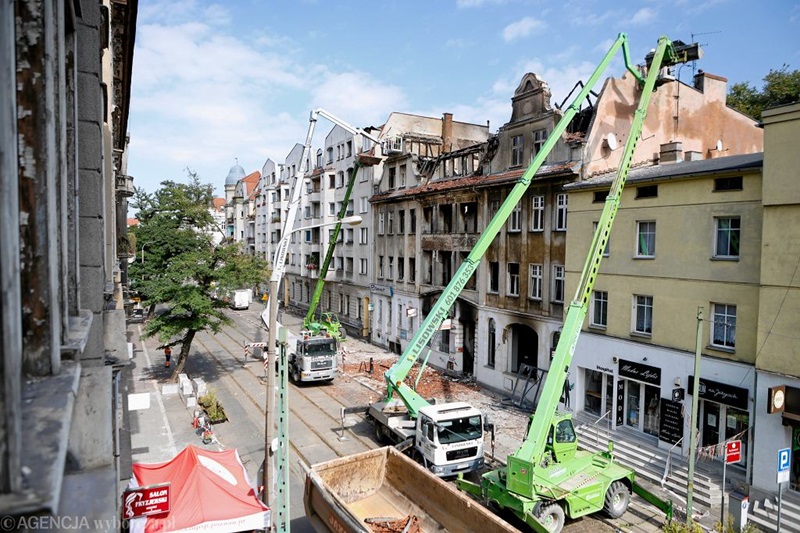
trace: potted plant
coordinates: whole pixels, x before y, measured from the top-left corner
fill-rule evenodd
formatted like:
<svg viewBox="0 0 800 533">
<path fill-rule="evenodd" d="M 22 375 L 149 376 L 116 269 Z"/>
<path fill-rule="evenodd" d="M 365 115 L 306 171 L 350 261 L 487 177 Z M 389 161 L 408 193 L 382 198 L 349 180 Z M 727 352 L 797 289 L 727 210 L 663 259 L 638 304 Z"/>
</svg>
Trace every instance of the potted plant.
<svg viewBox="0 0 800 533">
<path fill-rule="evenodd" d="M 219 402 L 214 391 L 209 389 L 207 393 L 198 399 L 198 403 L 204 410 L 211 424 L 215 424 L 224 422 L 228 420 L 223 407 Z"/>
</svg>

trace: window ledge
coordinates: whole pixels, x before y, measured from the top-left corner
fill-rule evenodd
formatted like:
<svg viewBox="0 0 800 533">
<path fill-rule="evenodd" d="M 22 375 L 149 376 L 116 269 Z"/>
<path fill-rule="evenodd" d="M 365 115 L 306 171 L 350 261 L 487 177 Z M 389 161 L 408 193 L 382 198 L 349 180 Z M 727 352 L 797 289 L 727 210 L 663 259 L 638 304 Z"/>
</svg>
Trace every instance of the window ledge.
<svg viewBox="0 0 800 533">
<path fill-rule="evenodd" d="M 22 448 L 21 465 L 27 472 L 23 479 L 24 493 L 0 495 L 0 515 L 16 515 L 38 513 L 58 513 L 66 460 L 73 408 L 80 378 L 80 362 L 62 361 L 60 375 L 28 379 L 23 385 L 21 419 L 25 421 L 22 430 Z M 23 445 L 35 442 L 37 446 Z"/>
<path fill-rule="evenodd" d="M 712 261 L 729 262 L 739 262 L 740 258 L 739 256 L 714 256 L 710 257 L 711 262 Z"/>
<path fill-rule="evenodd" d="M 632 331 L 631 333 L 630 331 L 630 336 L 633 337 L 645 339 L 652 339 L 652 335 L 651 333 L 647 333 L 639 332 Z"/>
<path fill-rule="evenodd" d="M 710 344 L 706 346 L 706 349 L 730 354 L 734 354 L 736 353 L 735 348 L 713 345 Z"/>
<path fill-rule="evenodd" d="M 592 324 L 591 323 L 588 327 L 589 330 L 597 332 L 604 332 L 607 330 L 607 326 Z"/>
<path fill-rule="evenodd" d="M 646 255 L 648 256 L 642 255 L 635 255 L 634 257 L 633 255 L 633 260 L 654 260 L 656 256 L 652 255 Z"/>
</svg>

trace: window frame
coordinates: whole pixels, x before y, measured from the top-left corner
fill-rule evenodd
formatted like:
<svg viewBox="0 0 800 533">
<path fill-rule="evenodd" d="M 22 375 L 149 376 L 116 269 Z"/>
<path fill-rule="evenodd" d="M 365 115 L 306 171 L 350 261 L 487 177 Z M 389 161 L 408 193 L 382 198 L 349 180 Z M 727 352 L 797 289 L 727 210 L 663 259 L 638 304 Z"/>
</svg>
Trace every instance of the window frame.
<svg viewBox="0 0 800 533">
<path fill-rule="evenodd" d="M 536 195 L 531 197 L 530 231 L 535 232 L 544 232 L 544 227 L 545 195 Z"/>
<path fill-rule="evenodd" d="M 590 316 L 590 326 L 596 328 L 600 328 L 604 329 L 608 327 L 608 291 L 594 290 L 592 294 Z"/>
<path fill-rule="evenodd" d="M 567 193 L 558 193 L 556 196 L 556 204 L 554 212 L 554 225 L 553 227 L 554 231 L 567 231 L 568 201 L 568 197 Z"/>
<path fill-rule="evenodd" d="M 654 299 L 652 295 L 644 295 L 634 294 L 632 302 L 633 306 L 632 321 L 632 333 L 636 335 L 651 337 L 653 328 Z M 640 329 L 640 313 L 643 313 L 642 317 L 643 329 Z"/>
<path fill-rule="evenodd" d="M 736 328 L 737 306 L 733 304 L 712 303 L 712 315 L 713 319 L 710 321 L 709 340 L 710 346 L 716 349 L 728 351 L 735 351 L 736 343 Z M 727 328 L 733 329 L 730 336 L 726 330 L 723 334 L 722 342 L 717 342 L 717 332 L 719 327 Z M 720 317 L 725 318 L 720 321 Z M 724 323 L 724 327 L 719 325 Z"/>
<path fill-rule="evenodd" d="M 727 259 L 729 260 L 741 258 L 741 216 L 722 216 L 720 217 L 714 217 L 714 230 L 713 257 L 716 259 Z M 723 232 L 727 234 L 728 252 L 734 247 L 736 248 L 736 254 L 728 253 L 720 253 L 721 235 Z M 719 224 L 723 221 L 727 221 L 731 222 L 736 221 L 738 225 L 736 228 L 731 227 L 727 228 L 721 228 Z M 734 234 L 736 235 L 736 239 L 731 239 Z M 735 246 L 731 243 L 735 240 Z"/>
<path fill-rule="evenodd" d="M 543 264 L 530 263 L 529 266 L 529 293 L 528 297 L 532 300 L 537 301 L 541 301 L 543 297 L 542 293 L 543 289 Z M 534 272 L 538 270 L 538 274 Z"/>
<path fill-rule="evenodd" d="M 513 297 L 519 297 L 520 286 L 519 263 L 515 262 L 507 262 L 507 272 L 506 295 Z M 516 272 L 511 272 L 516 266 Z"/>
<path fill-rule="evenodd" d="M 510 215 L 507 226 L 507 232 L 512 233 L 517 233 L 521 232 L 522 228 L 522 209 L 521 202 L 518 202 L 515 206 Z"/>
<path fill-rule="evenodd" d="M 641 259 L 650 259 L 655 258 L 656 250 L 656 240 L 657 226 L 655 220 L 636 220 L 636 236 L 635 257 Z M 652 235 L 652 243 L 648 243 L 652 248 L 652 250 L 643 250 L 642 245 L 642 237 Z M 646 231 L 645 225 L 649 227 L 652 226 L 652 231 Z"/>
<path fill-rule="evenodd" d="M 552 287 L 551 302 L 556 303 L 564 303 L 565 299 L 565 269 L 564 265 L 554 264 L 552 266 Z"/>
<path fill-rule="evenodd" d="M 517 167 L 522 166 L 523 162 L 524 144 L 524 135 L 515 135 L 511 137 L 511 156 L 510 167 Z"/>
<path fill-rule="evenodd" d="M 499 262 L 495 261 L 490 261 L 488 264 L 489 268 L 487 284 L 487 292 L 491 294 L 499 294 Z"/>
</svg>

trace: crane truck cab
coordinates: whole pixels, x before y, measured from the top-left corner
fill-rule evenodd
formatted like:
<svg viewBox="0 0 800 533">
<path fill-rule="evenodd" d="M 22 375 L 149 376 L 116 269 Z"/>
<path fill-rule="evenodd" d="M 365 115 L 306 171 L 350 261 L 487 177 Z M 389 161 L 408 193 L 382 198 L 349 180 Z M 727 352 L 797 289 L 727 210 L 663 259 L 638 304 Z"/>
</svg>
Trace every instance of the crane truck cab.
<svg viewBox="0 0 800 533">
<path fill-rule="evenodd" d="M 303 330 L 298 338 L 294 350 L 289 356 L 289 376 L 295 382 L 320 381 L 330 381 L 334 379 L 338 372 L 337 356 L 338 352 L 338 344 L 336 339 L 324 331 L 317 333 L 307 330 Z"/>
<path fill-rule="evenodd" d="M 416 419 L 409 418 L 407 410 L 401 401 L 394 400 L 387 402 L 377 402 L 369 406 L 368 415 L 374 420 L 376 437 L 379 442 L 392 442 L 397 444 L 409 441 L 412 451 L 411 455 L 438 477 L 450 477 L 479 470 L 484 464 L 484 442 L 483 437 L 485 422 L 483 413 L 466 402 L 459 402 L 432 404 L 421 408 Z"/>
</svg>

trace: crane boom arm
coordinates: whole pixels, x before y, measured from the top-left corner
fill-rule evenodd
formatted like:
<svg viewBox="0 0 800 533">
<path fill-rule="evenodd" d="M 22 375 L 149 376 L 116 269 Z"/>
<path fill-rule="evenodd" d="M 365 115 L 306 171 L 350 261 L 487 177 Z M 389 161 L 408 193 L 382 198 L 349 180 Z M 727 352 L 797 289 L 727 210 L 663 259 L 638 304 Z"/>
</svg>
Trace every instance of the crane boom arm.
<svg viewBox="0 0 800 533">
<path fill-rule="evenodd" d="M 410 416 L 415 417 L 419 409 L 429 403 L 408 385 L 404 381 L 411 369 L 446 317 L 459 294 L 478 266 L 482 258 L 518 203 L 523 197 L 534 177 L 578 111 L 580 103 L 585 99 L 618 50 L 622 47 L 626 61 L 626 67 L 638 80 L 643 81 L 641 74 L 628 63 L 627 35 L 622 32 L 580 92 L 574 99 L 552 131 L 540 151 L 512 189 L 494 217 L 489 223 L 470 252 L 436 302 L 398 361 L 385 374 L 388 390 L 387 394 L 390 399 L 395 392 L 406 406 Z"/>
<path fill-rule="evenodd" d="M 637 143 L 641 135 L 649 103 L 661 68 L 689 60 L 690 53 L 676 48 L 670 40 L 662 36 L 650 60 L 648 72 L 642 90 L 640 100 L 632 121 L 629 135 L 613 182 L 594 235 L 579 281 L 573 301 L 569 305 L 558 344 L 525 440 L 508 462 L 508 476 L 517 475 L 535 463 L 545 450 L 549 429 L 558 405 L 587 310 L 599 268 L 619 205 Z"/>
</svg>

